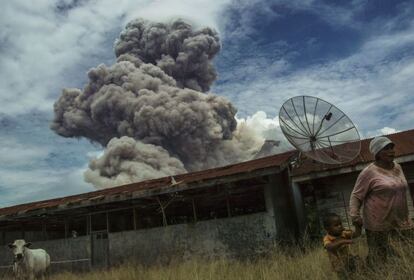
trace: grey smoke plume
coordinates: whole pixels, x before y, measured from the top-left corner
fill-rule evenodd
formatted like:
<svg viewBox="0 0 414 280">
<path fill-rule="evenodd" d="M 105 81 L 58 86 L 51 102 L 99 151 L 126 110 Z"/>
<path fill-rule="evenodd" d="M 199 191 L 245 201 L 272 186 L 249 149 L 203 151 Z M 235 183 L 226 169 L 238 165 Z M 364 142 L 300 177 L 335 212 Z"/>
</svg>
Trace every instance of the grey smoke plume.
<svg viewBox="0 0 414 280">
<path fill-rule="evenodd" d="M 161 23 L 151 23 L 141 19 L 137 19 L 127 24 L 126 28 L 121 34 L 115 45 L 115 53 L 117 57 L 123 54 L 130 54 L 140 59 L 145 63 L 149 63 L 158 66 L 167 74 L 173 77 L 176 81 L 178 87 L 183 88 L 184 87 L 204 92 L 209 91 L 211 83 L 215 80 L 217 75 L 211 61 L 220 49 L 220 45 L 219 38 L 216 32 L 209 28 L 205 28 L 198 31 L 193 31 L 190 25 L 181 20 L 178 20 L 169 25 Z"/>
<path fill-rule="evenodd" d="M 224 98 L 210 93 L 204 93 L 193 89 L 206 91 L 216 76 L 211 60 L 219 49 L 219 41 L 215 32 L 207 28 L 200 31 L 193 31 L 189 25 L 177 20 L 171 24 L 154 24 L 139 19 L 127 25 L 126 29 L 116 43 L 117 62 L 111 66 L 99 65 L 88 72 L 89 81 L 83 90 L 77 89 L 64 89 L 61 96 L 54 105 L 55 116 L 51 126 L 52 130 L 64 137 L 85 137 L 108 148 L 103 157 L 92 161 L 86 174 L 86 180 L 102 187 L 180 173 L 214 167 L 250 159 L 260 147 L 259 141 L 249 134 L 248 130 L 236 130 L 237 123 L 235 118 L 236 110 L 232 104 Z M 131 156 L 124 152 L 120 156 L 118 152 L 131 149 Z M 128 149 L 117 148 L 126 145 Z M 128 163 L 122 164 L 124 158 Z M 168 163 L 162 163 L 166 158 Z"/>
<path fill-rule="evenodd" d="M 148 144 L 144 144 L 129 137 L 124 136 L 120 138 L 113 138 L 107 145 L 104 155 L 100 158 L 91 160 L 89 168 L 85 173 L 85 180 L 101 188 L 124 184 L 132 182 L 178 174 L 185 173 L 186 171 L 183 165 L 178 159 L 170 157 L 169 153 L 161 147 Z"/>
</svg>

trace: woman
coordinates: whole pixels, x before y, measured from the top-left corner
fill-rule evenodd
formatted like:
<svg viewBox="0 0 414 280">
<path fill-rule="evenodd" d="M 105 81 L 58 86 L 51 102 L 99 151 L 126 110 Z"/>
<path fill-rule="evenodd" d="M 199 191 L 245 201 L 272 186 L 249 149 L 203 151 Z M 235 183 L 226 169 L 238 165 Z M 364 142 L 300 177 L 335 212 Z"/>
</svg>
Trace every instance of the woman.
<svg viewBox="0 0 414 280">
<path fill-rule="evenodd" d="M 371 164 L 361 171 L 358 177 L 350 198 L 350 215 L 354 224 L 364 226 L 366 233 L 368 246 L 369 250 L 367 259 L 369 264 L 385 262 L 388 255 L 393 254 L 389 241 L 390 235 L 396 233 L 405 235 L 413 226 L 408 214 L 407 197 L 407 191 L 408 185 L 400 165 L 394 161 L 395 153 L 394 148 L 395 144 L 391 140 L 386 137 L 376 137 L 370 143 L 369 149 L 375 158 L 375 162 Z M 363 211 L 363 217 L 360 216 L 360 209 L 362 205 Z"/>
</svg>

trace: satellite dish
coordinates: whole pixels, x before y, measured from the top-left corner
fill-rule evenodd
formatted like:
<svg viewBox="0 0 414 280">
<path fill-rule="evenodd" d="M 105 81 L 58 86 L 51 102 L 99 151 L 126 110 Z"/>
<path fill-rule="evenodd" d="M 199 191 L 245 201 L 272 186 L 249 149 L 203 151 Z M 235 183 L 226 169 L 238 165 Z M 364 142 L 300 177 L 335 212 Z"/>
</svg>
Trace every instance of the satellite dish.
<svg viewBox="0 0 414 280">
<path fill-rule="evenodd" d="M 329 164 L 341 164 L 351 161 L 359 155 L 361 146 L 359 134 L 354 124 L 343 112 L 333 105 L 321 99 L 310 96 L 296 96 L 286 101 L 282 106 L 279 113 L 279 122 L 283 133 L 289 142 L 301 153 L 319 162 Z"/>
</svg>

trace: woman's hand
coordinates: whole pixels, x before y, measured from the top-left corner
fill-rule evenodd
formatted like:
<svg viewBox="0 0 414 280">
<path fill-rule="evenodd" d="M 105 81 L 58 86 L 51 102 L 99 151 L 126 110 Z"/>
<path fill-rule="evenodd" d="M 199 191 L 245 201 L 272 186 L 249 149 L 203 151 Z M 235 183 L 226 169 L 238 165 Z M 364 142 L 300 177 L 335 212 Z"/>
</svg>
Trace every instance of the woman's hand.
<svg viewBox="0 0 414 280">
<path fill-rule="evenodd" d="M 362 219 L 360 216 L 355 216 L 357 217 L 352 217 L 352 221 L 353 225 L 360 227 L 362 227 L 363 224 Z"/>
</svg>

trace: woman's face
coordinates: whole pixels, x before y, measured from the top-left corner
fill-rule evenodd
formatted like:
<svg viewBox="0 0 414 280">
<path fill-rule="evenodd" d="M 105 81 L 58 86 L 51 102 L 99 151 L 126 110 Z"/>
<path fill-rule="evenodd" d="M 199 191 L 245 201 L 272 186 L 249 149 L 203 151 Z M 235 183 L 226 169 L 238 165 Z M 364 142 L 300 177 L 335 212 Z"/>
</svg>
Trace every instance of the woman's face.
<svg viewBox="0 0 414 280">
<path fill-rule="evenodd" d="M 394 144 L 392 143 L 391 143 L 387 145 L 379 152 L 378 153 L 376 157 L 379 161 L 380 160 L 387 162 L 391 162 L 394 160 L 395 156 Z"/>
</svg>

